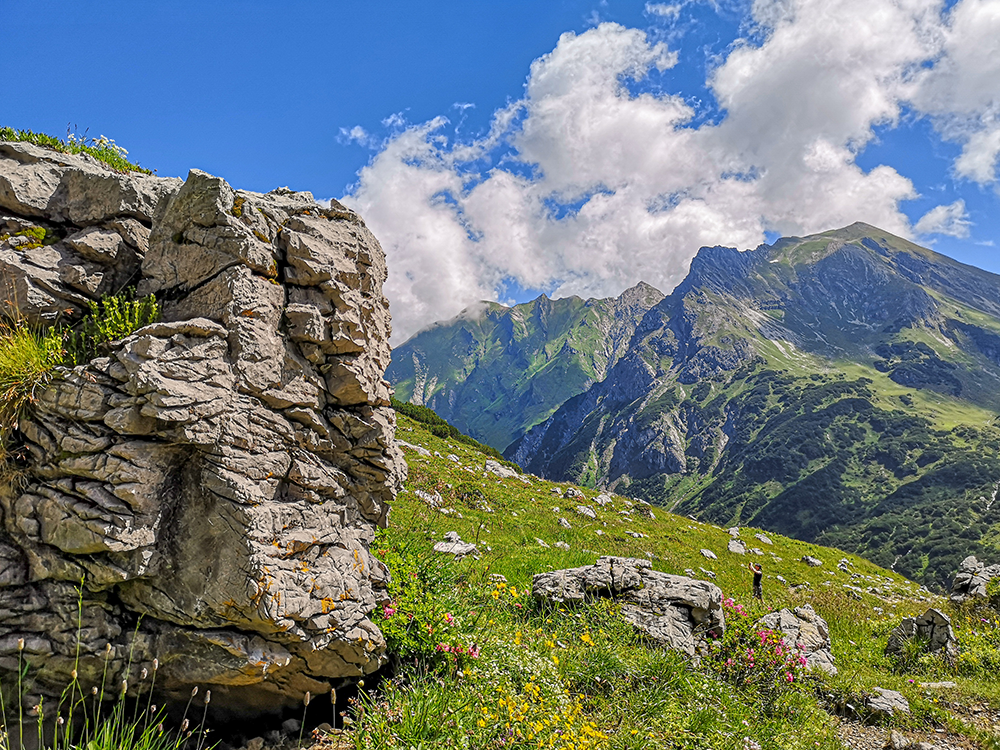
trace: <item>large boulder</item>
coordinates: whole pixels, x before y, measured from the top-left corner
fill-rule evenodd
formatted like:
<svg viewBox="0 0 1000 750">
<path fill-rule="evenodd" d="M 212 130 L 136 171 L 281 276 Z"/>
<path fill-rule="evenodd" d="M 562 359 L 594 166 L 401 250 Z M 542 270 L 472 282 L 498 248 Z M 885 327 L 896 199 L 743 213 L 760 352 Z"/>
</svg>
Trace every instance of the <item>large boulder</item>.
<svg viewBox="0 0 1000 750">
<path fill-rule="evenodd" d="M 974 556 L 968 556 L 963 560 L 953 581 L 950 598 L 953 602 L 960 603 L 970 599 L 980 598 L 985 599 L 987 595 L 987 585 L 993 578 L 1000 577 L 1000 564 L 989 566 L 982 563 Z"/>
<path fill-rule="evenodd" d="M 902 653 L 907 642 L 917 639 L 926 645 L 924 649 L 926 653 L 943 655 L 948 658 L 956 658 L 959 652 L 959 645 L 952 628 L 950 618 L 939 610 L 930 607 L 925 613 L 917 617 L 907 617 L 890 633 L 885 651 L 888 654 L 898 655 Z"/>
<path fill-rule="evenodd" d="M 235 190 L 222 179 L 192 170 L 186 181 L 114 173 L 88 157 L 60 154 L 24 144 L 0 143 L 0 238 L 0 269 L 12 283 L 0 289 L 0 301 L 19 306 L 32 323 L 75 319 L 88 302 L 128 284 L 162 299 L 163 320 L 111 345 L 105 356 L 59 373 L 19 425 L 22 481 L 0 487 L 0 670 L 17 670 L 20 640 L 36 694 L 58 696 L 75 669 L 85 687 L 107 675 L 140 690 L 139 671 L 158 658 L 157 686 L 166 699 L 187 697 L 195 684 L 212 690 L 214 709 L 252 712 L 299 704 L 305 694 L 329 691 L 331 682 L 371 672 L 384 664 L 385 640 L 368 615 L 386 598 L 387 569 L 368 552 L 376 529 L 384 524 L 406 468 L 394 439 L 395 422 L 383 373 L 389 358 L 389 313 L 381 288 L 386 276 L 385 254 L 360 217 L 337 203 L 321 207 L 310 194 L 279 190 L 265 195 Z M 15 240 L 32 227 L 44 229 L 47 244 Z"/>
<path fill-rule="evenodd" d="M 710 633 L 720 638 L 725 628 L 721 589 L 710 582 L 654 571 L 650 560 L 603 556 L 593 565 L 539 574 L 533 577 L 532 592 L 536 599 L 559 603 L 580 603 L 600 597 L 609 597 L 623 602 L 622 615 L 636 628 L 657 644 L 694 656 Z"/>
<path fill-rule="evenodd" d="M 834 665 L 834 660 L 828 626 L 824 619 L 808 604 L 791 610 L 785 609 L 765 615 L 760 621 L 761 626 L 781 633 L 786 648 L 799 650 L 806 660 L 806 666 L 811 669 L 819 669 L 833 675 L 837 674 L 837 669 Z"/>
</svg>

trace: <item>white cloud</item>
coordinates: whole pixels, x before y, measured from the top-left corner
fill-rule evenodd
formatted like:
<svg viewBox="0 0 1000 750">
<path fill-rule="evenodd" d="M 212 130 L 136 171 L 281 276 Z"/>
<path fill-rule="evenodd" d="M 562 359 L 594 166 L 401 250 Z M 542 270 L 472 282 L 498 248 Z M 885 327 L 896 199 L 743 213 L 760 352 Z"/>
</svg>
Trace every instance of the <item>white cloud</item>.
<svg viewBox="0 0 1000 750">
<path fill-rule="evenodd" d="M 949 45 L 970 37 L 964 25 L 966 3 L 981 17 L 983 0 L 961 0 L 943 22 L 941 0 L 755 0 L 750 39 L 737 40 L 707 81 L 725 114 L 714 123 L 692 125 L 695 112 L 681 96 L 644 89 L 641 82 L 655 70 L 663 73 L 676 64 L 677 54 L 640 31 L 606 22 L 581 34 L 564 33 L 553 50 L 532 63 L 523 98 L 496 112 L 489 132 L 478 140 L 449 141 L 444 118 L 416 125 L 393 119 L 394 134 L 362 173 L 356 191 L 342 200 L 358 209 L 383 243 L 390 261 L 388 289 L 398 343 L 432 321 L 449 318 L 478 299 L 497 299 L 498 286 L 511 277 L 525 288 L 553 288 L 552 295 L 611 296 L 642 279 L 668 292 L 683 278 L 694 252 L 702 245 L 727 244 L 747 249 L 763 241 L 767 230 L 799 235 L 863 221 L 909 237 L 914 233 L 899 203 L 917 196 L 911 182 L 889 165 L 863 171 L 854 158 L 874 137 L 875 126 L 896 124 L 904 106 L 931 108 L 940 127 L 960 127 L 949 115 L 962 106 L 980 124 L 990 102 L 989 79 L 973 80 L 970 61 L 959 60 Z M 917 232 L 968 231 L 963 203 L 931 210 L 916 227 Z M 994 131 L 966 124 L 965 150 L 982 165 L 993 146 L 975 141 Z M 941 92 L 946 69 L 966 86 L 947 104 Z"/>
<path fill-rule="evenodd" d="M 924 234 L 939 234 L 962 238 L 968 237 L 972 223 L 969 221 L 964 200 L 958 200 L 951 204 L 936 206 L 921 217 L 914 227 L 917 233 Z"/>
<path fill-rule="evenodd" d="M 939 30 L 940 53 L 931 68 L 921 71 L 917 79 L 912 101 L 921 111 L 933 116 L 939 129 L 945 137 L 962 144 L 963 150 L 955 165 L 957 175 L 985 184 L 995 182 L 998 157 L 1000 153 L 1000 4 L 994 0 L 960 0 L 951 10 Z"/>
<path fill-rule="evenodd" d="M 678 17 L 682 9 L 681 4 L 672 4 L 647 2 L 645 5 L 645 14 L 674 19 Z"/>
</svg>

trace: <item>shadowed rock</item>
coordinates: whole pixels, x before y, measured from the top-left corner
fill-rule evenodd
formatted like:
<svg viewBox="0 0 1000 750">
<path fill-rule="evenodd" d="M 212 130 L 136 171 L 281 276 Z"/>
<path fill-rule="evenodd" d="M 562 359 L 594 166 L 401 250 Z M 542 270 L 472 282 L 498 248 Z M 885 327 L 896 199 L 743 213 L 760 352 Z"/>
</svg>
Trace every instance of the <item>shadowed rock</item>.
<svg viewBox="0 0 1000 750">
<path fill-rule="evenodd" d="M 321 207 L 310 194 L 279 190 L 264 195 L 234 190 L 222 179 L 194 170 L 185 181 L 112 172 L 88 157 L 62 154 L 24 144 L 0 143 L 0 228 L 43 227 L 61 241 L 35 249 L 0 241 L 0 300 L 18 306 L 31 323 L 76 319 L 89 301 L 129 284 L 161 298 L 164 319 L 114 343 L 91 363 L 58 373 L 14 434 L 25 456 L 23 486 L 1 487 L 0 670 L 17 669 L 17 640 L 22 637 L 37 693 L 58 696 L 76 667 L 84 686 L 100 680 L 107 659 L 110 680 L 127 679 L 134 691 L 140 670 L 158 657 L 157 687 L 169 698 L 186 699 L 193 685 L 212 688 L 214 709 L 254 712 L 301 704 L 303 694 L 328 692 L 332 680 L 368 673 L 382 665 L 385 641 L 368 616 L 385 596 L 388 571 L 368 550 L 406 471 L 393 435 L 395 422 L 383 373 L 389 358 L 389 313 L 381 288 L 386 276 L 384 253 L 359 217 L 342 206 Z"/>
<path fill-rule="evenodd" d="M 950 658 L 958 657 L 959 645 L 951 626 L 950 618 L 939 610 L 931 608 L 918 617 L 907 617 L 890 633 L 885 651 L 888 654 L 901 654 L 907 642 L 916 639 L 926 643 L 925 652 L 935 654 L 942 654 Z"/>
<path fill-rule="evenodd" d="M 1000 565 L 987 566 L 979 561 L 975 556 L 968 556 L 961 563 L 953 582 L 950 597 L 953 602 L 959 603 L 970 599 L 987 597 L 987 585 L 993 578 L 1000 577 Z"/>
</svg>

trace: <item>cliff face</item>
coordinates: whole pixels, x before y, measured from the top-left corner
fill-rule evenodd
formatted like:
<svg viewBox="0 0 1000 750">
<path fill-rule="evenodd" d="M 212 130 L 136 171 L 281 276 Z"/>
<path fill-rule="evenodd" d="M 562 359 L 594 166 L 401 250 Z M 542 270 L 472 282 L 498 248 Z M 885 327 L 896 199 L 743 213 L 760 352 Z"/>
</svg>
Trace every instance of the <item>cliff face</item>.
<svg viewBox="0 0 1000 750">
<path fill-rule="evenodd" d="M 14 432 L 23 446 L 22 482 L 0 488 L 3 523 L 0 546 L 0 669 L 17 668 L 17 641 L 23 638 L 38 693 L 59 693 L 75 667 L 83 682 L 100 679 L 108 657 L 110 674 L 136 684 L 139 670 L 158 657 L 157 687 L 169 695 L 186 697 L 194 684 L 213 690 L 213 705 L 234 710 L 274 709 L 329 690 L 331 680 L 370 672 L 382 664 L 385 641 L 368 616 L 383 596 L 388 570 L 367 551 L 406 472 L 394 438 L 395 422 L 383 373 L 389 359 L 389 312 L 381 288 L 387 273 L 382 249 L 357 215 L 337 204 L 324 209 L 309 194 L 278 190 L 264 195 L 235 190 L 221 179 L 193 170 L 185 181 L 111 172 L 87 157 L 60 154 L 25 144 L 0 143 L 0 235 L 13 235 L 0 244 L 0 295 L 33 324 L 72 323 L 91 300 L 130 284 L 161 299 L 163 320 L 111 345 L 107 355 L 58 374 Z M 17 232 L 34 226 L 55 244 L 17 243 Z"/>
</svg>

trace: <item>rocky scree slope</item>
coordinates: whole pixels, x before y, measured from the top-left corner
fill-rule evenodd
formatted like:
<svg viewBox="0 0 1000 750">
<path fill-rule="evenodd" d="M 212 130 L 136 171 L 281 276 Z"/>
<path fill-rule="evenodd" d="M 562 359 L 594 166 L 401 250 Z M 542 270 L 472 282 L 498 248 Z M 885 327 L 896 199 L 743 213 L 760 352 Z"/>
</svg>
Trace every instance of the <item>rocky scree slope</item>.
<svg viewBox="0 0 1000 750">
<path fill-rule="evenodd" d="M 193 169 L 186 180 L 116 173 L 88 156 L 63 154 L 24 143 L 2 142 L 0 146 L 0 288 L 5 311 L 36 327 L 77 321 L 89 302 L 130 284 L 161 299 L 162 320 L 112 344 L 104 356 L 58 374 L 16 426 L 9 450 L 20 458 L 0 490 L 0 666 L 10 680 L 21 659 L 30 664 L 30 701 L 61 694 L 75 669 L 84 690 L 105 678 L 141 689 L 139 671 L 158 658 L 157 687 L 166 699 L 186 700 L 194 684 L 212 689 L 214 711 L 269 712 L 328 691 L 333 681 L 374 671 L 384 662 L 385 640 L 368 615 L 383 598 L 388 572 L 367 550 L 405 474 L 383 370 L 388 361 L 389 312 L 381 287 L 387 275 L 383 252 L 358 215 L 337 204 L 324 209 L 309 194 L 280 189 L 264 195 L 232 189 L 224 180 Z"/>
<path fill-rule="evenodd" d="M 1000 433 L 993 424 L 1000 398 L 1000 277 L 959 263 L 867 225 L 859 224 L 806 238 L 787 238 L 747 253 L 728 248 L 703 248 L 693 261 L 687 279 L 645 315 L 627 349 L 602 382 L 565 402 L 552 416 L 509 447 L 504 454 L 536 474 L 610 488 L 725 524 L 750 523 L 789 535 L 852 549 L 917 580 L 944 587 L 961 559 L 972 550 L 993 558 L 1000 506 L 994 503 L 1000 480 Z"/>
<path fill-rule="evenodd" d="M 663 299 L 662 293 L 642 282 L 616 298 L 583 300 L 577 296 L 553 300 L 543 295 L 534 301 L 509 307 L 487 301 L 466 310 L 452 320 L 424 330 L 394 349 L 386 374 L 399 400 L 427 406 L 463 432 L 502 451 L 531 427 L 547 418 L 560 404 L 602 379 L 626 349 L 633 332 L 646 311 Z"/>
</svg>

